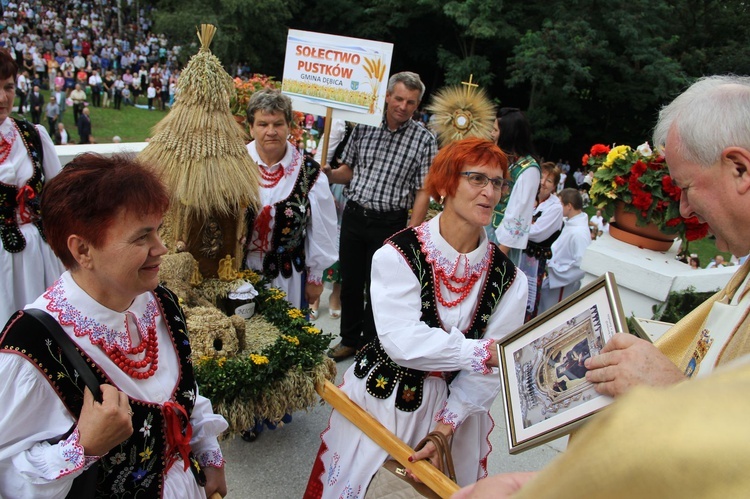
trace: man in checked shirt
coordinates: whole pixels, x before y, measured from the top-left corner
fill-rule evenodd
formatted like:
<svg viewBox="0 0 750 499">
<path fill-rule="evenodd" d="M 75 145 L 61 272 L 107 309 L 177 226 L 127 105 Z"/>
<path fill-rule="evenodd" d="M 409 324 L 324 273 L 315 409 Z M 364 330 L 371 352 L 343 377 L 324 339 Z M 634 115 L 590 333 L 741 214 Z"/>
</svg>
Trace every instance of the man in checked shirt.
<svg viewBox="0 0 750 499">
<path fill-rule="evenodd" d="M 341 342 L 328 352 L 328 356 L 338 361 L 348 358 L 376 336 L 375 327 L 369 298 L 371 262 L 374 252 L 381 247 L 385 239 L 408 226 L 418 225 L 424 221 L 429 203 L 429 195 L 422 190 L 423 182 L 437 149 L 436 139 L 428 130 L 411 119 L 423 98 L 425 87 L 417 73 L 401 72 L 391 76 L 387 86 L 385 115 L 379 127 L 357 125 L 342 154 L 339 168 L 332 170 L 327 164 L 323 169 L 331 183 L 349 184 L 343 191 L 348 200 L 342 217 L 339 255 L 342 284 Z"/>
</svg>

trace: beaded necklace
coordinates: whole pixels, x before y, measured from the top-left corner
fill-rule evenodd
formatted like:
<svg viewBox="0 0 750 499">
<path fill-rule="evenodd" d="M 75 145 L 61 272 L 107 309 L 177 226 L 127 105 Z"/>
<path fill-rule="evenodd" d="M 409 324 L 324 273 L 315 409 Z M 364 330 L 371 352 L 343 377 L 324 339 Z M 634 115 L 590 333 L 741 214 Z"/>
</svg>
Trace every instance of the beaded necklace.
<svg viewBox="0 0 750 499">
<path fill-rule="evenodd" d="M 259 170 L 262 180 L 260 183 L 261 187 L 266 188 L 272 188 L 276 186 L 280 181 L 283 177 L 285 172 L 283 167 L 280 166 L 276 169 L 270 172 L 260 165 L 258 165 Z M 264 183 L 263 181 L 268 182 Z"/>
<path fill-rule="evenodd" d="M 457 277 L 455 273 L 458 267 L 457 265 L 452 275 L 447 275 L 442 268 L 435 266 L 434 270 L 436 278 L 435 294 L 438 300 L 442 305 L 448 308 L 453 308 L 465 300 L 471 292 L 474 286 L 478 280 L 482 270 L 469 273 L 468 259 L 465 266 L 466 272 L 463 277 Z M 458 293 L 459 297 L 452 301 L 448 301 L 443 298 L 441 288 L 441 284 L 454 293 Z"/>
<path fill-rule="evenodd" d="M 147 379 L 154 375 L 158 367 L 158 345 L 156 332 L 156 328 L 152 326 L 148 328 L 146 336 L 137 347 L 130 348 L 123 352 L 121 349 L 116 347 L 109 352 L 100 345 L 99 345 L 113 362 L 125 373 L 132 378 L 139 379 Z M 128 358 L 127 355 L 136 355 L 145 351 L 145 357 L 139 361 Z M 139 370 L 151 366 L 145 371 Z"/>
<path fill-rule="evenodd" d="M 11 132 L 7 134 L 0 133 L 0 137 L 3 139 L 0 142 L 0 164 L 4 163 L 7 159 L 11 151 L 16 138 L 16 133 Z"/>
</svg>

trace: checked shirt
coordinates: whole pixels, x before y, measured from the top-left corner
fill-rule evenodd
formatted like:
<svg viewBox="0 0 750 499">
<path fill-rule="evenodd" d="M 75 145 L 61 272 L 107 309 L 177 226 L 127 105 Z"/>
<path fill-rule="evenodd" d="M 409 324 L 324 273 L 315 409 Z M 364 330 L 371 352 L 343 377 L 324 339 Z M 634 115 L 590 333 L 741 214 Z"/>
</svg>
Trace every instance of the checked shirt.
<svg viewBox="0 0 750 499">
<path fill-rule="evenodd" d="M 347 198 L 366 208 L 382 212 L 394 211 L 411 208 L 415 192 L 422 188 L 423 182 L 437 149 L 436 140 L 427 129 L 410 119 L 395 131 L 389 131 L 384 119 L 379 127 L 359 125 L 353 130 L 351 139 L 342 153 L 342 161 L 353 169 L 353 177 L 348 187 L 343 191 Z"/>
</svg>

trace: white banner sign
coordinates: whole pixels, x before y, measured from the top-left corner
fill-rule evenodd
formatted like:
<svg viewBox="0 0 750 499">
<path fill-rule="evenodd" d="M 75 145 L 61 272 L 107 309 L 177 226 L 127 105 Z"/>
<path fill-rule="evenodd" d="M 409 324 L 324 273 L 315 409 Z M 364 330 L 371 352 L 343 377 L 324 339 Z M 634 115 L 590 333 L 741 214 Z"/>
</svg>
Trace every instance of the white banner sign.
<svg viewBox="0 0 750 499">
<path fill-rule="evenodd" d="M 291 97 L 296 110 L 324 116 L 326 108 L 334 108 L 334 117 L 374 126 L 380 125 L 384 111 L 386 87 L 389 74 L 393 45 L 388 43 L 295 30 L 289 30 L 286 51 L 282 88 L 282 92 Z"/>
</svg>

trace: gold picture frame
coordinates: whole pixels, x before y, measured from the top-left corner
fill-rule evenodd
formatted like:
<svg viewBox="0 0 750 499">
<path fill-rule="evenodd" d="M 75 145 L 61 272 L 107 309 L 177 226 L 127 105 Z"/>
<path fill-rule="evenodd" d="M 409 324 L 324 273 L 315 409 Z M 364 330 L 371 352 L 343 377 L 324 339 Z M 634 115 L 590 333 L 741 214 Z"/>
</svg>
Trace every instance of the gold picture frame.
<svg viewBox="0 0 750 499">
<path fill-rule="evenodd" d="M 629 332 L 618 294 L 614 275 L 608 272 L 541 315 L 524 325 L 497 345 L 500 364 L 501 391 L 504 403 L 507 433 L 510 453 L 515 454 L 539 445 L 569 433 L 593 414 L 612 402 L 612 398 L 596 393 L 593 385 L 585 380 L 586 369 L 583 364 L 586 359 L 597 354 L 610 338 L 617 332 Z"/>
</svg>

